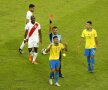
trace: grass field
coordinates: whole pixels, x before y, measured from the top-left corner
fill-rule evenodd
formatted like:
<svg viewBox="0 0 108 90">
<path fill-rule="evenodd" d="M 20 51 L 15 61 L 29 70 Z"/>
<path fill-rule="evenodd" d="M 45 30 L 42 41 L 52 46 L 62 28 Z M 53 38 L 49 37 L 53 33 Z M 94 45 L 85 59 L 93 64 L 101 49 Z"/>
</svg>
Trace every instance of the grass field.
<svg viewBox="0 0 108 90">
<path fill-rule="evenodd" d="M 108 25 L 108 0 L 0 0 L 0 90 L 108 90 L 108 45 L 108 31 L 107 33 Z M 67 42 L 68 44 L 69 50 L 67 54 L 67 57 L 64 58 L 62 62 L 62 67 L 63 65 L 62 71 L 65 77 L 64 79 L 60 79 L 59 81 L 62 86 L 63 87 L 59 87 L 51 86 L 48 84 L 49 74 L 49 68 L 48 55 L 44 56 L 40 54 L 40 50 L 45 47 L 49 44 L 48 33 L 49 24 L 48 19 L 50 14 L 54 14 L 54 25 L 57 25 L 59 28 L 59 33 L 61 33 L 63 38 L 63 42 Z M 36 20 L 40 23 L 42 27 L 43 39 L 43 43 L 40 47 L 38 58 L 39 65 L 35 65 L 31 64 L 28 60 L 28 56 L 27 45 L 24 49 L 25 53 L 21 56 L 18 52 L 18 49 L 23 39 L 25 22 L 25 14 L 28 9 L 28 5 L 33 2 L 36 6 L 36 7 L 34 15 L 36 16 Z M 81 33 L 84 28 L 85 23 L 88 19 L 93 21 L 93 27 L 97 30 L 98 34 L 99 43 L 99 47 L 97 51 L 95 69 L 95 73 L 93 74 L 87 72 L 87 68 L 86 59 L 83 54 L 84 49 L 84 45 L 83 43 L 80 49 L 81 49 L 79 55 L 77 55 L 76 48 L 77 43 L 79 40 Z"/>
</svg>

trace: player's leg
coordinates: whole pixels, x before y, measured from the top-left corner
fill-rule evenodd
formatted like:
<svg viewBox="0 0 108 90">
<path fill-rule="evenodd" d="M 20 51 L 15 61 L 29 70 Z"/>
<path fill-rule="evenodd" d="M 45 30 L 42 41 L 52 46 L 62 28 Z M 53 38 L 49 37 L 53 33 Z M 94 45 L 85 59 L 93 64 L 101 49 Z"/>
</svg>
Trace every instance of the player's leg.
<svg viewBox="0 0 108 90">
<path fill-rule="evenodd" d="M 55 68 L 56 66 L 55 71 L 55 79 L 54 77 L 55 81 L 55 85 L 57 86 L 61 86 L 58 82 L 59 76 L 59 72 L 60 64 L 60 60 L 56 60 L 56 63 Z"/>
<path fill-rule="evenodd" d="M 56 64 L 54 60 L 50 60 L 49 62 L 50 66 L 50 70 L 49 83 L 51 85 L 53 85 L 52 79 L 53 75 L 55 72 L 55 64 Z"/>
<path fill-rule="evenodd" d="M 22 55 L 24 53 L 23 50 L 24 47 L 26 43 L 23 41 L 19 49 L 19 51 Z"/>
<path fill-rule="evenodd" d="M 60 59 L 60 64 L 59 73 L 59 77 L 62 77 L 61 70 L 61 61 Z"/>
<path fill-rule="evenodd" d="M 33 62 L 33 64 L 37 64 L 36 59 L 37 59 L 38 51 L 38 42 L 36 41 L 32 41 L 32 45 L 34 49 L 33 58 L 32 64 Z"/>
<path fill-rule="evenodd" d="M 94 60 L 95 60 L 93 55 L 92 57 L 91 55 L 91 72 L 94 72 Z"/>
<path fill-rule="evenodd" d="M 87 57 L 87 61 L 88 67 L 88 71 L 91 71 L 91 66 L 90 53 L 90 49 L 85 49 L 84 55 Z"/>
<path fill-rule="evenodd" d="M 34 54 L 33 48 L 33 44 L 32 40 L 29 39 L 28 41 L 28 45 L 29 55 L 29 61 L 33 62 L 32 61 L 33 59 L 33 52 Z"/>
<path fill-rule="evenodd" d="M 32 48 L 28 48 L 29 52 L 29 61 L 32 62 L 33 56 Z"/>
<path fill-rule="evenodd" d="M 35 64 L 37 64 L 36 59 L 37 59 L 38 51 L 38 47 L 34 47 L 33 59 L 32 63 Z"/>
<path fill-rule="evenodd" d="M 87 56 L 87 60 L 88 66 L 88 71 L 91 71 L 91 63 L 90 56 Z"/>
<path fill-rule="evenodd" d="M 60 64 L 59 73 L 59 77 L 64 78 L 63 74 L 61 72 L 61 68 L 62 64 L 61 66 L 62 56 L 62 52 L 60 52 L 59 61 L 60 59 Z"/>
<path fill-rule="evenodd" d="M 90 56 L 91 54 L 91 72 L 94 72 L 94 67 L 95 57 L 94 59 L 96 48 L 92 48 L 94 49 L 91 49 Z"/>
</svg>

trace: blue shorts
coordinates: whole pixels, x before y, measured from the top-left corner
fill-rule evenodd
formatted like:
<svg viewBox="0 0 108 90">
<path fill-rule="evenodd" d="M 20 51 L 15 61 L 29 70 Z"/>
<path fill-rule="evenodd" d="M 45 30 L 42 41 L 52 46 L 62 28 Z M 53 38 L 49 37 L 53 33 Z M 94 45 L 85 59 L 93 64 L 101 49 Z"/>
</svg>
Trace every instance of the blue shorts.
<svg viewBox="0 0 108 90">
<path fill-rule="evenodd" d="M 85 49 L 84 55 L 87 56 L 95 56 L 95 54 L 96 48 L 91 48 L 93 49 Z"/>
<path fill-rule="evenodd" d="M 50 63 L 50 67 L 51 69 L 60 68 L 60 60 L 50 60 L 49 63 Z"/>
</svg>

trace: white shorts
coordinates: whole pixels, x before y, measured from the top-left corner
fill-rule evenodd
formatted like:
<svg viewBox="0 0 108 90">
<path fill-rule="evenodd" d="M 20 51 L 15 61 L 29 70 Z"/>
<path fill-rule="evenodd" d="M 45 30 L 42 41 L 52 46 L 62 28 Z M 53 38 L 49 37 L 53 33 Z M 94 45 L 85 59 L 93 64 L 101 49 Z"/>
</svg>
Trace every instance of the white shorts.
<svg viewBox="0 0 108 90">
<path fill-rule="evenodd" d="M 39 46 L 39 42 L 38 41 L 28 40 L 28 48 L 40 47 Z"/>
</svg>

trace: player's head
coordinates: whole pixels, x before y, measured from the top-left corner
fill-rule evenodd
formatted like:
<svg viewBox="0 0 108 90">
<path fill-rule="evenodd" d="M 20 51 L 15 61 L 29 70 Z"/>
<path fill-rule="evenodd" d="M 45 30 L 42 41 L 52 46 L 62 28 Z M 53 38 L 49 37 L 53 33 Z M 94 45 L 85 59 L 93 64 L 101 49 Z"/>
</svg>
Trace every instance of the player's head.
<svg viewBox="0 0 108 90">
<path fill-rule="evenodd" d="M 92 28 L 92 21 L 87 21 L 86 24 L 86 29 L 88 29 L 88 30 Z"/>
<path fill-rule="evenodd" d="M 57 34 L 58 33 L 58 29 L 55 25 L 52 29 L 54 34 Z"/>
<path fill-rule="evenodd" d="M 30 4 L 29 6 L 29 10 L 32 12 L 34 12 L 35 5 L 34 4 Z"/>
<path fill-rule="evenodd" d="M 59 41 L 57 36 L 54 36 L 53 38 L 54 44 L 58 44 Z"/>
<path fill-rule="evenodd" d="M 35 21 L 35 17 L 33 16 L 31 16 L 31 23 L 33 23 L 34 25 Z"/>
</svg>

